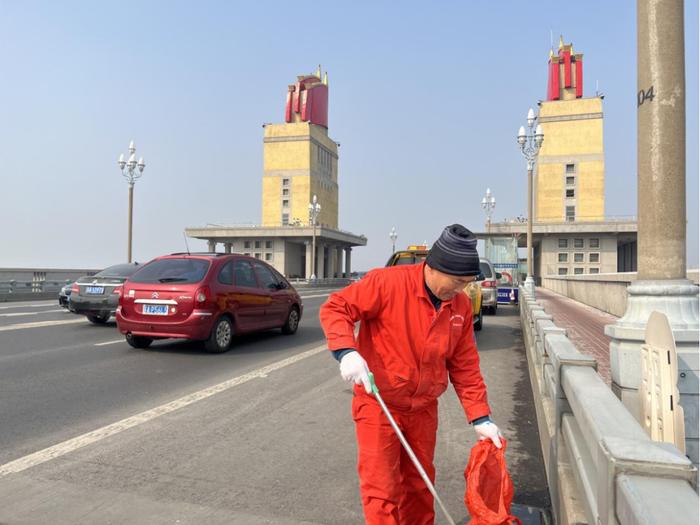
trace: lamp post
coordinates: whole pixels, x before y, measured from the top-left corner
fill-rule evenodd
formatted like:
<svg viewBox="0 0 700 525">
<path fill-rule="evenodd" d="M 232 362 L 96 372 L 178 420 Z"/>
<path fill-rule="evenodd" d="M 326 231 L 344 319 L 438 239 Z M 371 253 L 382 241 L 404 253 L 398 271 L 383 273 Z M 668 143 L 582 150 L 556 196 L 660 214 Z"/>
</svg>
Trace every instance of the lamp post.
<svg viewBox="0 0 700 525">
<path fill-rule="evenodd" d="M 308 206 L 310 219 L 313 227 L 312 240 L 311 268 L 311 279 L 316 279 L 315 271 L 316 255 L 316 247 L 315 243 L 317 218 L 321 210 L 321 205 L 317 201 L 317 196 L 313 194 L 312 202 Z"/>
<path fill-rule="evenodd" d="M 145 168 L 144 160 L 142 156 L 137 163 L 135 152 L 136 150 L 133 139 L 129 146 L 129 155 L 128 160 L 124 160 L 124 154 L 120 154 L 118 164 L 123 176 L 128 181 L 128 253 L 127 262 L 132 263 L 132 226 L 133 204 L 133 192 L 135 181 L 141 177 Z"/>
<path fill-rule="evenodd" d="M 491 216 L 496 205 L 496 201 L 494 196 L 492 194 L 490 188 L 487 188 L 485 196 L 482 198 L 481 205 L 485 212 L 487 217 L 487 233 L 490 233 L 490 228 Z"/>
<path fill-rule="evenodd" d="M 392 227 L 389 236 L 392 242 L 392 254 L 395 253 L 395 243 L 398 236 L 395 227 Z"/>
<path fill-rule="evenodd" d="M 535 162 L 541 146 L 544 139 L 544 135 L 540 124 L 535 125 L 537 118 L 532 108 L 530 108 L 527 115 L 527 124 L 528 128 L 527 133 L 524 126 L 520 127 L 518 132 L 517 141 L 523 155 L 527 161 L 528 186 L 527 195 L 528 202 L 527 211 L 527 277 L 525 283 L 525 287 L 533 296 L 535 289 L 532 268 L 532 250 L 533 246 L 532 239 L 533 207 L 533 173 Z"/>
</svg>

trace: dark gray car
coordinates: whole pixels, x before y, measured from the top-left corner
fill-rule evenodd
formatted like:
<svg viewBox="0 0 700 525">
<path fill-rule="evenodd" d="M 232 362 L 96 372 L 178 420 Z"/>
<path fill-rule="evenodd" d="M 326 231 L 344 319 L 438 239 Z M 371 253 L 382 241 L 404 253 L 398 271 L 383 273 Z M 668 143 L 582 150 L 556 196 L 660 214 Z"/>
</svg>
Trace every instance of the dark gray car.
<svg viewBox="0 0 700 525">
<path fill-rule="evenodd" d="M 92 276 L 85 276 L 80 278 L 73 284 L 68 307 L 71 312 L 87 316 L 88 320 L 96 324 L 104 324 L 116 311 L 119 298 L 119 291 L 125 280 L 143 266 L 138 263 L 128 263 L 111 266 Z"/>
</svg>

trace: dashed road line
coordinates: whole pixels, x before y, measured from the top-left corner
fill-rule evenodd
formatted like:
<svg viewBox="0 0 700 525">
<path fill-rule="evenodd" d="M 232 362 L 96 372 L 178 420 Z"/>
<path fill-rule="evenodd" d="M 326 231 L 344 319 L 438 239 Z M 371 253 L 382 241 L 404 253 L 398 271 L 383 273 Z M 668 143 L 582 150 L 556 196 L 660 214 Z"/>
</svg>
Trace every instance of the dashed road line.
<svg viewBox="0 0 700 525">
<path fill-rule="evenodd" d="M 82 318 L 80 319 L 63 320 L 49 321 L 42 321 L 23 323 L 14 324 L 0 327 L 0 332 L 32 328 L 36 328 L 43 327 L 61 325 L 68 324 L 85 323 L 86 319 Z"/>
<path fill-rule="evenodd" d="M 47 313 L 62 312 L 67 310 L 61 308 L 59 309 L 46 310 L 37 312 L 22 312 L 6 313 L 0 314 L 0 317 L 4 317 L 27 316 L 32 316 Z"/>
<path fill-rule="evenodd" d="M 326 351 L 326 345 L 322 345 L 247 373 L 185 396 L 168 403 L 87 433 L 12 461 L 0 466 L 0 478 L 13 473 L 17 473 L 59 457 L 152 420 L 163 415 L 167 414 L 219 393 L 257 378 L 265 378 L 270 373 L 322 352 Z"/>
<path fill-rule="evenodd" d="M 99 343 L 95 343 L 94 346 L 102 346 L 125 342 L 125 340 L 123 337 L 122 339 L 104 342 Z"/>
</svg>

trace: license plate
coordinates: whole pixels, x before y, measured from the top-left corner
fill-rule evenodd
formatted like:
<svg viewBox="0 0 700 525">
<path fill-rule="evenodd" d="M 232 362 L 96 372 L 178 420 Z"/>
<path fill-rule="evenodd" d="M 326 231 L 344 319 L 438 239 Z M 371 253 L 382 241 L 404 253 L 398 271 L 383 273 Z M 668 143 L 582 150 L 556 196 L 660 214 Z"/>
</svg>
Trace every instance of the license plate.
<svg viewBox="0 0 700 525">
<path fill-rule="evenodd" d="M 95 295 L 102 295 L 104 292 L 104 287 L 100 286 L 87 286 L 86 289 L 86 294 Z"/>
<path fill-rule="evenodd" d="M 143 314 L 148 315 L 168 315 L 168 305 L 157 305 L 145 304 L 143 307 Z"/>
</svg>

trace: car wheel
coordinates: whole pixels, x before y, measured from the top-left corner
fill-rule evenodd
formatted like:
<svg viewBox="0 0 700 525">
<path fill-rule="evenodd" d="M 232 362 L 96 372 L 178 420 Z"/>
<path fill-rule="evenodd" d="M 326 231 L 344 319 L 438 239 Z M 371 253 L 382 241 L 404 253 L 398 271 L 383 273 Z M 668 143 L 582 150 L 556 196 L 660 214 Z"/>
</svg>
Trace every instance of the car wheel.
<svg viewBox="0 0 700 525">
<path fill-rule="evenodd" d="M 286 321 L 281 330 L 283 334 L 289 335 L 293 334 L 297 331 L 300 319 L 299 311 L 295 305 L 290 310 Z"/>
<path fill-rule="evenodd" d="M 220 317 L 216 322 L 213 327 L 209 337 L 204 344 L 206 351 L 213 353 L 222 353 L 227 351 L 230 347 L 233 335 L 233 326 L 231 320 L 227 317 Z"/>
<path fill-rule="evenodd" d="M 479 332 L 482 328 L 483 322 L 483 308 L 480 308 L 479 314 L 477 320 L 474 324 L 474 330 Z"/>
<path fill-rule="evenodd" d="M 153 341 L 153 339 L 147 337 L 139 336 L 134 336 L 131 334 L 126 334 L 126 341 L 131 347 L 140 349 L 144 349 L 149 347 Z"/>
<path fill-rule="evenodd" d="M 96 324 L 105 324 L 109 320 L 110 314 L 105 314 L 107 315 L 87 315 L 87 318 L 91 323 Z"/>
</svg>

